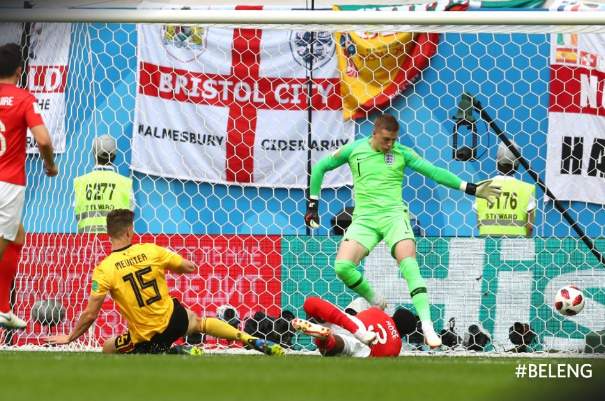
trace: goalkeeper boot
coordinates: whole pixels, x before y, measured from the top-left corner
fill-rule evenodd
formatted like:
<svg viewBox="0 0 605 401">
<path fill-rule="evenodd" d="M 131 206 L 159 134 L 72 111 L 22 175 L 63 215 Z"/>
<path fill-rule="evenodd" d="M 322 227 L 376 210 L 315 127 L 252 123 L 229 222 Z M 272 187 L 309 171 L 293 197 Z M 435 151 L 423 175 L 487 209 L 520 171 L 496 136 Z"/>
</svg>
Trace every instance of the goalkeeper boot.
<svg viewBox="0 0 605 401">
<path fill-rule="evenodd" d="M 24 329 L 27 325 L 26 321 L 18 317 L 11 311 L 7 312 L 0 312 L 0 327 L 7 329 Z"/>
<path fill-rule="evenodd" d="M 425 342 L 431 349 L 438 348 L 443 344 L 441 339 L 434 330 L 432 322 L 428 321 L 422 321 L 422 328 L 425 340 Z"/>
<path fill-rule="evenodd" d="M 320 338 L 324 338 L 328 337 L 331 333 L 330 328 L 299 318 L 294 318 L 291 322 L 292 327 L 295 331 L 300 332 L 313 337 Z"/>
<path fill-rule="evenodd" d="M 283 348 L 278 344 L 271 341 L 252 337 L 247 343 L 246 348 L 253 349 L 270 356 L 284 356 L 285 352 Z"/>
</svg>

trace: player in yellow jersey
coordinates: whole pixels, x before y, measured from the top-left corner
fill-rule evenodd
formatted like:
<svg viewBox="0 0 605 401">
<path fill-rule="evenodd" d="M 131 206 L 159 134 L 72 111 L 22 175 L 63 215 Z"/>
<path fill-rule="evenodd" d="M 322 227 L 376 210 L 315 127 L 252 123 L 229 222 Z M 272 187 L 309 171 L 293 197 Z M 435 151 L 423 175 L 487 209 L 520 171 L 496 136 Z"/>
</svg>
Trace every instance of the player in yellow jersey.
<svg viewBox="0 0 605 401">
<path fill-rule="evenodd" d="M 125 334 L 107 339 L 103 346 L 103 353 L 160 353 L 168 351 L 173 343 L 182 336 L 198 333 L 204 333 L 218 338 L 239 341 L 248 348 L 254 349 L 269 355 L 283 355 L 284 351 L 278 344 L 251 336 L 216 318 L 200 317 L 182 306 L 178 300 L 170 297 L 165 275 L 167 270 L 177 273 L 192 273 L 197 269 L 193 262 L 183 259 L 180 255 L 154 244 L 132 244 L 134 233 L 134 213 L 126 209 L 117 209 L 110 212 L 107 217 L 107 232 L 110 238 L 112 252 L 94 270 L 92 277 L 92 287 L 87 307 L 81 315 L 75 327 L 69 335 L 57 335 L 46 338 L 48 343 L 57 345 L 70 343 L 84 334 L 97 318 L 105 298 L 108 293 L 118 305 L 120 312 L 128 324 L 128 330 Z"/>
</svg>

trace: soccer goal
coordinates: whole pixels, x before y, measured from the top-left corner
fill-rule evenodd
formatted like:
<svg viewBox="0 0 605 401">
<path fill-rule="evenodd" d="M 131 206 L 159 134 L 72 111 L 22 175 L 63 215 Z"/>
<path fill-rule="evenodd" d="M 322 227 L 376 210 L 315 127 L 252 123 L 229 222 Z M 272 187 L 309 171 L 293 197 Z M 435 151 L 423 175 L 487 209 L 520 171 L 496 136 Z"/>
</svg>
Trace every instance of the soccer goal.
<svg viewBox="0 0 605 401">
<path fill-rule="evenodd" d="M 346 165 L 325 176 L 320 208 L 321 228 L 310 231 L 303 222 L 310 168 L 316 161 L 353 141 L 372 134 L 372 121 L 381 112 L 391 113 L 400 122 L 400 141 L 430 162 L 474 183 L 499 175 L 496 157 L 501 143 L 518 151 L 516 178 L 535 186 L 535 222 L 532 236 L 480 237 L 474 198 L 444 187 L 408 169 L 403 193 L 417 240 L 418 261 L 427 284 L 436 331 L 447 330 L 449 352 L 473 350 L 496 356 L 511 350 L 536 352 L 602 352 L 605 347 L 605 239 L 605 97 L 605 14 L 577 12 L 472 12 L 463 1 L 419 6 L 311 11 L 246 9 L 8 10 L 0 15 L 0 43 L 20 42 L 27 60 L 23 83 L 36 95 L 53 138 L 60 170 L 58 178 L 45 178 L 33 141 L 28 141 L 28 187 L 24 221 L 28 234 L 15 284 L 13 311 L 30 322 L 25 331 L 0 331 L 4 346 L 20 349 L 41 345 L 44 335 L 68 332 L 88 300 L 91 270 L 109 250 L 105 235 L 78 232 L 72 180 L 94 169 L 92 144 L 95 137 L 107 134 L 118 140 L 114 170 L 133 180 L 137 232 L 141 239 L 167 246 L 199 264 L 198 274 L 168 277 L 172 293 L 198 314 L 225 316 L 229 305 L 237 311 L 230 321 L 275 336 L 295 350 L 314 350 L 313 342 L 275 323 L 295 315 L 303 316 L 302 303 L 308 295 L 320 296 L 344 308 L 355 296 L 335 275 L 333 261 L 353 206 L 352 178 Z M 388 313 L 400 306 L 412 308 L 409 291 L 385 245 L 381 244 L 368 255 L 361 267 L 367 280 L 388 299 Z M 101 339 L 127 330 L 114 304 L 108 301 L 92 330 L 70 349 L 98 349 Z M 565 285 L 575 285 L 583 291 L 585 308 L 576 316 L 563 316 L 555 308 L 555 294 Z M 37 301 L 58 300 L 47 322 L 36 306 Z M 423 352 L 422 338 L 412 335 L 404 344 L 405 350 Z M 510 193 L 499 199 L 514 210 L 518 200 Z M 206 347 L 227 346 L 208 339 Z"/>
</svg>

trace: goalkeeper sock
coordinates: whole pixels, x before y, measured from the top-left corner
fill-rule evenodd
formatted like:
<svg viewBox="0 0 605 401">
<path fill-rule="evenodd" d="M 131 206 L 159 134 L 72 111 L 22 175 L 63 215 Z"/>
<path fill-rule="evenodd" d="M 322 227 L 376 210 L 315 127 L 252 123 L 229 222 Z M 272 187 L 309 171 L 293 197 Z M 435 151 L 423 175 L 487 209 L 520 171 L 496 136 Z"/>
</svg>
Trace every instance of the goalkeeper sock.
<svg viewBox="0 0 605 401">
<path fill-rule="evenodd" d="M 16 273 L 20 258 L 23 245 L 18 245 L 14 243 L 9 243 L 5 249 L 4 253 L 0 262 L 0 312 L 7 312 L 11 311 L 10 296 L 12 286 Z"/>
<path fill-rule="evenodd" d="M 237 329 L 225 322 L 217 318 L 207 317 L 200 318 L 200 325 L 199 329 L 201 333 L 204 333 L 216 338 L 239 341 L 246 345 L 251 341 L 254 337 Z"/>
<path fill-rule="evenodd" d="M 430 306 L 425 282 L 420 273 L 419 266 L 416 259 L 417 258 L 410 257 L 403 259 L 400 263 L 400 271 L 408 285 L 413 304 L 421 321 L 431 321 Z"/>
<path fill-rule="evenodd" d="M 346 260 L 336 260 L 334 266 L 337 276 L 343 281 L 346 286 L 371 303 L 374 301 L 374 292 L 367 281 L 360 272 L 356 269 L 356 265 L 352 261 Z"/>
</svg>

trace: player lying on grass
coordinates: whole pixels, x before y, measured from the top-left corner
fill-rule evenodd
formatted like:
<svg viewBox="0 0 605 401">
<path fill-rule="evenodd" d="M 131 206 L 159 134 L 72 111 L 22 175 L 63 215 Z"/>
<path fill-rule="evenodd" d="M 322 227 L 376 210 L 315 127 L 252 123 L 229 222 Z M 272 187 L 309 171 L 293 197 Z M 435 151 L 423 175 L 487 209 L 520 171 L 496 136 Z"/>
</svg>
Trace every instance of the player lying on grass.
<svg viewBox="0 0 605 401">
<path fill-rule="evenodd" d="M 371 307 L 361 298 L 356 299 L 345 312 L 329 302 L 317 297 L 308 297 L 304 303 L 304 309 L 308 317 L 322 323 L 318 324 L 298 318 L 293 319 L 292 324 L 294 330 L 315 337 L 315 342 L 321 354 L 325 356 L 380 357 L 398 356 L 402 346 L 402 337 L 413 332 L 416 328 L 416 318 L 411 312 L 403 308 L 397 309 L 392 317 L 388 315 L 381 309 L 377 307 Z M 368 307 L 361 306 L 364 302 Z M 353 315 L 346 312 L 357 313 Z"/>
<path fill-rule="evenodd" d="M 86 332 L 96 319 L 108 292 L 118 305 L 120 312 L 127 322 L 128 330 L 125 334 L 107 339 L 103 346 L 103 353 L 162 353 L 167 351 L 176 340 L 186 335 L 204 333 L 214 337 L 241 342 L 245 347 L 259 351 L 269 355 L 283 355 L 284 351 L 278 344 L 251 336 L 216 318 L 200 317 L 182 306 L 178 300 L 170 297 L 165 275 L 167 270 L 177 273 L 194 273 L 197 267 L 190 261 L 184 259 L 179 255 L 154 244 L 132 244 L 134 233 L 134 213 L 126 209 L 117 209 L 110 212 L 107 217 L 107 232 L 110 238 L 112 252 L 94 270 L 92 277 L 92 288 L 87 307 L 80 317 L 75 327 L 69 335 L 55 335 L 46 339 L 49 344 L 67 344 L 77 339 Z"/>
</svg>

